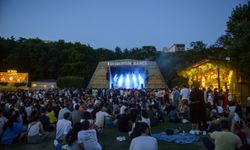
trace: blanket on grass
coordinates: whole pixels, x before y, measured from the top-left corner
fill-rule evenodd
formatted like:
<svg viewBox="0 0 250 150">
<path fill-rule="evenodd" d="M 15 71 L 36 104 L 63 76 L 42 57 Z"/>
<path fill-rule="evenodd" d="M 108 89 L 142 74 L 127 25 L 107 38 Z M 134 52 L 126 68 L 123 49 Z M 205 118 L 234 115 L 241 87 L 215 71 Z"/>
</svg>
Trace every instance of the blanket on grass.
<svg viewBox="0 0 250 150">
<path fill-rule="evenodd" d="M 161 140 L 169 142 L 173 142 L 179 144 L 188 144 L 196 142 L 200 139 L 199 138 L 198 136 L 187 133 L 181 133 L 173 135 L 168 135 L 164 132 L 163 132 L 156 134 L 152 134 L 152 137 L 154 137 L 158 140 Z"/>
</svg>

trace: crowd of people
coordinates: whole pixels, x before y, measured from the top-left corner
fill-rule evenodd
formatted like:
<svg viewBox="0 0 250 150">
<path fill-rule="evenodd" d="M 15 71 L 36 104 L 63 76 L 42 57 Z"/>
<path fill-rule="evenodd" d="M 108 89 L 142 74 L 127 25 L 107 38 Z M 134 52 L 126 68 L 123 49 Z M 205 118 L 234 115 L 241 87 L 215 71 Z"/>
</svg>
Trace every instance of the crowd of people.
<svg viewBox="0 0 250 150">
<path fill-rule="evenodd" d="M 54 142 L 55 148 L 59 150 L 63 149 L 74 150 L 82 149 L 87 150 L 101 150 L 105 146 L 98 140 L 98 136 L 102 134 L 105 128 L 116 128 L 121 132 L 127 132 L 130 141 L 130 150 L 138 150 L 142 149 L 154 150 L 158 149 L 157 140 L 151 136 L 151 128 L 162 122 L 191 123 L 192 127 L 190 134 L 198 134 L 210 135 L 214 142 L 209 139 L 203 139 L 204 144 L 209 148 L 214 149 L 234 149 L 249 146 L 250 142 L 250 120 L 243 117 L 241 105 L 236 103 L 227 91 L 215 89 L 201 89 L 197 87 L 190 89 L 184 85 L 181 88 L 177 87 L 171 89 L 66 89 L 32 90 L 9 91 L 0 92 L 0 132 L 1 144 L 6 145 L 21 141 L 28 144 L 35 144 L 43 142 L 48 138 L 50 132 L 55 132 L 55 138 Z M 231 143 L 222 140 L 227 138 Z"/>
</svg>

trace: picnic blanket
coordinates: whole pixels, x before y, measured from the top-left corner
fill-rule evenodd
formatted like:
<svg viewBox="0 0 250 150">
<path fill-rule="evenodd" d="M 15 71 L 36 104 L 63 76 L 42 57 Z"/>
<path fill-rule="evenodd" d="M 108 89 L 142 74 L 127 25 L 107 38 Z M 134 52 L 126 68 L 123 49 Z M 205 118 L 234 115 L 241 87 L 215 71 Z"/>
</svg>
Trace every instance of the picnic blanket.
<svg viewBox="0 0 250 150">
<path fill-rule="evenodd" d="M 154 137 L 158 140 L 161 140 L 169 142 L 173 142 L 179 144 L 188 144 L 196 142 L 200 139 L 199 138 L 198 136 L 187 133 L 181 133 L 173 135 L 168 135 L 164 132 L 163 132 L 156 134 L 152 134 L 152 137 Z"/>
</svg>

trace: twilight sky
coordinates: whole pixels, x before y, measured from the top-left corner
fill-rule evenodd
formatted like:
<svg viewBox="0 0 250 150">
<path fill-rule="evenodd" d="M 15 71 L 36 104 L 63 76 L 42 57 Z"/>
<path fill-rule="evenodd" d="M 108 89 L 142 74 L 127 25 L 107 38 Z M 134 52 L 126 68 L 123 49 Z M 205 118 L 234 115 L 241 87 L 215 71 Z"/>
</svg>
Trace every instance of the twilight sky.
<svg viewBox="0 0 250 150">
<path fill-rule="evenodd" d="M 146 45 L 151 45 L 156 46 L 158 50 L 162 50 L 162 47 L 168 47 L 175 43 L 184 43 L 188 48 L 191 41 L 201 40 L 209 44 L 213 44 L 219 36 L 225 33 L 226 23 L 234 7 L 239 4 L 244 4 L 248 0 L 0 0 L 0 36 L 4 37 L 8 37 L 12 36 L 16 37 L 35 38 L 37 37 L 44 40 L 49 40 L 53 41 L 61 39 L 73 42 L 80 42 L 84 44 L 89 44 L 95 48 L 105 48 L 114 49 L 117 45 L 123 49 L 126 48 L 140 47 Z"/>
</svg>

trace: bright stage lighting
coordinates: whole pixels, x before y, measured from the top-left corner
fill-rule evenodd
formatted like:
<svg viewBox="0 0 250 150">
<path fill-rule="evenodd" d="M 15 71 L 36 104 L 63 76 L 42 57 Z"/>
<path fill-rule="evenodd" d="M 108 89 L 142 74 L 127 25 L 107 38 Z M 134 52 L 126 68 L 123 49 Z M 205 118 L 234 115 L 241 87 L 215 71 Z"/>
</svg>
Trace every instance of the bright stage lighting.
<svg viewBox="0 0 250 150">
<path fill-rule="evenodd" d="M 123 83 L 123 75 L 121 74 L 118 80 L 118 86 L 119 88 L 122 87 Z"/>
<path fill-rule="evenodd" d="M 134 73 L 132 74 L 133 84 L 134 88 L 138 88 L 138 84 L 137 79 Z"/>
<path fill-rule="evenodd" d="M 131 85 L 130 81 L 129 74 L 126 75 L 125 84 L 125 86 L 128 90 L 130 87 L 130 83 Z"/>
<path fill-rule="evenodd" d="M 117 82 L 118 80 L 117 74 L 116 73 L 113 79 L 114 82 Z"/>
<path fill-rule="evenodd" d="M 144 80 L 140 74 L 138 75 L 139 85 L 144 85 Z"/>
<path fill-rule="evenodd" d="M 136 89 L 140 89 L 145 86 L 145 72 L 143 69 L 143 68 L 132 68 L 120 67 L 114 67 L 110 69 L 110 88 L 123 88 L 130 89 L 134 88 Z"/>
</svg>

